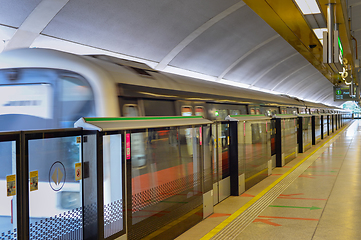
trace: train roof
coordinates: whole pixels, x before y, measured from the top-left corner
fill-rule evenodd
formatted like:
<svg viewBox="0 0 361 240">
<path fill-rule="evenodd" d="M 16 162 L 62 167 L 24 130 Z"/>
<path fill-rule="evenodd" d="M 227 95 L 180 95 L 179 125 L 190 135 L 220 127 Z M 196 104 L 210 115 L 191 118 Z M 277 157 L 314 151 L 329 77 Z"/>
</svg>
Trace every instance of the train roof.
<svg viewBox="0 0 361 240">
<path fill-rule="evenodd" d="M 159 72 L 142 63 L 106 56 L 93 55 L 91 56 L 72 54 L 50 49 L 17 49 L 15 50 L 7 51 L 0 54 L 0 68 L 45 68 L 66 70 L 75 72 L 83 76 L 88 79 L 92 87 L 100 87 L 100 85 L 105 84 L 109 87 L 110 83 L 126 84 L 161 89 L 184 92 L 191 92 L 195 94 L 205 94 L 217 96 L 228 97 L 233 99 L 239 99 L 239 102 L 250 103 L 256 103 L 275 104 L 287 106 L 306 106 L 322 108 L 330 108 L 325 105 L 316 103 L 312 103 L 285 96 L 272 94 L 223 84 L 164 72 Z M 102 79 L 102 82 L 95 84 L 98 80 L 93 78 Z"/>
</svg>

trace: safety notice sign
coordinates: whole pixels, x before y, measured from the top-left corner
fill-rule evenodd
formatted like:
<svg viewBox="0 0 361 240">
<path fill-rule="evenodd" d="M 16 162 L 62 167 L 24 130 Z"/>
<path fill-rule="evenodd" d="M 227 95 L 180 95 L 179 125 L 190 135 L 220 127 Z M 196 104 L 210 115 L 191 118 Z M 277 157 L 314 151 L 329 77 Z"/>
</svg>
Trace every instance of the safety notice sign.
<svg viewBox="0 0 361 240">
<path fill-rule="evenodd" d="M 38 171 L 34 171 L 30 172 L 30 191 L 34 191 L 38 190 Z"/>
<path fill-rule="evenodd" d="M 82 180 L 82 174 L 81 163 L 75 163 L 75 180 L 77 181 Z"/>
<path fill-rule="evenodd" d="M 6 175 L 7 187 L 7 196 L 12 196 L 16 195 L 16 175 L 8 175 L 7 177 Z"/>
</svg>

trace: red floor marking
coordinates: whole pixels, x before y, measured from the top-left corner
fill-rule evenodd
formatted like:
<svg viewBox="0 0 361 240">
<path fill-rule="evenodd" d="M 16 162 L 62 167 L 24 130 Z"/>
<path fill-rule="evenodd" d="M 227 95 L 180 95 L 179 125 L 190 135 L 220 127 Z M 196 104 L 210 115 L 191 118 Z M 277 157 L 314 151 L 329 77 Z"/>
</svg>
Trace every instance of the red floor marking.
<svg viewBox="0 0 361 240">
<path fill-rule="evenodd" d="M 321 168 L 334 169 L 340 169 L 338 168 L 330 168 L 323 166 L 317 165 L 319 166 L 311 166 L 307 168 Z"/>
<path fill-rule="evenodd" d="M 260 218 L 271 218 L 282 219 L 297 220 L 302 220 L 315 221 L 319 221 L 319 219 L 305 218 L 300 218 L 286 217 L 270 216 L 257 216 Z"/>
<path fill-rule="evenodd" d="M 300 175 L 299 177 L 311 178 L 314 179 L 314 176 L 337 176 L 335 175 L 316 175 L 310 174 L 312 175 Z M 271 176 L 284 175 L 282 174 L 272 174 Z"/>
<path fill-rule="evenodd" d="M 316 178 L 308 175 L 299 175 L 299 177 L 309 178 L 314 179 Z"/>
<path fill-rule="evenodd" d="M 278 196 L 283 197 L 289 197 L 299 195 L 303 195 L 303 193 L 298 193 L 294 194 L 281 194 Z"/>
<path fill-rule="evenodd" d="M 221 217 L 225 216 L 229 216 L 232 214 L 218 213 L 213 213 L 213 214 L 208 217 L 208 218 Z"/>
<path fill-rule="evenodd" d="M 282 225 L 272 222 L 270 221 L 272 220 L 264 219 L 256 219 L 252 222 L 256 223 L 257 222 L 267 223 L 266 224 L 274 226 L 282 226 Z"/>
<path fill-rule="evenodd" d="M 311 174 L 308 176 L 338 176 L 336 175 L 315 175 Z M 305 176 L 304 174 L 303 176 Z"/>
<path fill-rule="evenodd" d="M 244 193 L 244 194 L 241 195 L 241 197 L 254 197 L 256 196 L 252 195 Z"/>
<path fill-rule="evenodd" d="M 284 199 L 291 199 L 306 200 L 322 200 L 326 201 L 328 199 L 324 199 L 310 198 L 298 198 L 288 197 L 284 197 L 281 196 L 277 198 Z"/>
</svg>

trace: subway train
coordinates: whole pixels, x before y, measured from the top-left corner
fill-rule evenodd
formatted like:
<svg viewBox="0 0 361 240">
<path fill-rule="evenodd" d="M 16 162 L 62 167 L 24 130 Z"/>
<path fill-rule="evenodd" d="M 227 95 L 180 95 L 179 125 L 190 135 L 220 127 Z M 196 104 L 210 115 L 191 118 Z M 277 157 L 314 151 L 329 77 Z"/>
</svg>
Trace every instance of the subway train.
<svg viewBox="0 0 361 240">
<path fill-rule="evenodd" d="M 272 114 L 289 113 L 298 113 L 331 112 L 336 111 L 334 107 L 303 101 L 286 96 L 275 95 L 248 89 L 238 88 L 217 83 L 156 71 L 145 64 L 101 55 L 93 55 L 83 56 L 46 49 L 17 49 L 0 54 L 0 118 L 1 122 L 0 131 L 58 128 L 72 127 L 74 122 L 81 117 L 97 116 L 106 117 L 129 116 L 170 116 L 174 115 L 185 116 L 195 115 L 202 116 L 211 120 L 223 120 L 228 115 L 263 114 L 269 110 Z"/>
<path fill-rule="evenodd" d="M 82 117 L 125 117 L 148 116 L 201 116 L 214 122 L 210 129 L 210 138 L 204 140 L 204 145 L 211 146 L 208 154 L 212 159 L 212 164 L 209 177 L 212 181 L 214 193 L 214 205 L 230 195 L 230 128 L 230 124 L 225 118 L 240 116 L 294 116 L 298 114 L 319 116 L 336 113 L 351 114 L 338 108 L 318 103 L 309 102 L 283 95 L 276 95 L 173 74 L 157 71 L 142 63 L 101 55 L 91 55 L 83 56 L 47 49 L 19 49 L 0 53 L 0 131 L 11 131 L 45 129 L 72 128 L 77 120 Z M 191 144 L 202 134 L 187 127 L 179 130 L 171 129 L 132 134 L 132 179 L 139 179 L 139 183 L 134 183 L 132 191 L 139 204 L 133 208 L 135 215 L 148 207 L 142 193 L 151 190 L 140 181 L 146 176 L 150 176 L 152 171 L 160 172 L 187 166 L 185 173 L 193 173 L 194 150 Z M 239 159 L 244 158 L 245 187 L 249 188 L 266 176 L 270 157 L 276 155 L 276 121 L 265 122 L 255 121 L 244 125 L 244 132 L 239 135 Z M 62 156 L 66 165 L 73 166 L 78 160 L 79 145 L 70 139 L 52 140 L 51 145 L 47 145 L 39 140 L 30 150 L 29 156 L 44 152 L 29 165 L 29 170 L 39 170 L 39 184 L 45 186 L 48 176 L 40 173 L 47 173 L 52 162 L 45 162 L 47 151 L 56 152 L 59 147 L 72 150 Z M 64 192 L 48 192 L 47 196 L 56 199 L 57 203 L 45 210 L 31 205 L 31 221 L 39 221 L 52 215 L 81 206 L 80 187 L 72 174 Z M 297 155 L 293 144 L 303 140 L 296 139 L 298 124 L 296 118 L 283 118 L 280 127 L 284 129 L 282 138 L 285 143 L 285 159 L 291 159 Z M 305 118 L 300 134 L 309 148 L 311 125 L 310 118 Z M 328 118 L 319 118 L 315 129 L 317 139 L 321 138 L 321 129 L 331 129 Z M 0 169 L 0 182 L 5 180 L 6 173 L 13 167 L 11 164 Z M 0 153 L 12 147 L 0 142 Z M 106 182 L 108 172 L 104 171 L 104 186 L 111 186 Z M 157 201 L 163 200 L 169 195 L 162 195 Z M 241 143 L 243 137 L 251 141 Z M 9 200 L 0 198 L 0 203 Z M 161 161 L 164 159 L 172 159 L 172 161 Z M 108 156 L 104 155 L 105 163 Z M 12 153 L 8 151 L 9 159 Z M 148 181 L 154 182 L 155 178 Z M 189 197 L 189 192 L 184 196 Z"/>
<path fill-rule="evenodd" d="M 243 88 L 239 88 L 218 83 L 157 71 L 142 63 L 117 58 L 103 55 L 76 55 L 55 50 L 35 49 L 18 49 L 0 53 L 0 123 L 0 131 L 6 131 L 71 128 L 80 117 L 125 117 L 148 116 L 201 116 L 213 121 L 222 121 L 229 115 L 247 115 L 308 114 L 336 113 L 343 110 L 335 107 L 327 106 L 323 104 L 304 101 L 284 95 L 277 95 Z M 228 124 L 220 124 L 212 129 L 213 139 L 218 139 L 222 147 L 222 154 L 218 157 L 224 160 L 221 167 L 224 177 L 228 175 L 228 144 L 227 140 L 229 128 Z M 133 167 L 142 167 L 146 165 L 144 143 L 136 147 L 139 153 L 133 153 Z M 260 133 L 265 130 L 258 124 L 252 124 L 251 131 L 253 144 L 262 141 Z M 275 152 L 275 134 L 271 138 L 271 152 Z M 132 142 L 144 142 L 134 136 Z M 292 122 L 290 129 L 295 129 L 297 122 Z M 190 133 L 185 136 L 184 141 L 189 141 Z"/>
</svg>

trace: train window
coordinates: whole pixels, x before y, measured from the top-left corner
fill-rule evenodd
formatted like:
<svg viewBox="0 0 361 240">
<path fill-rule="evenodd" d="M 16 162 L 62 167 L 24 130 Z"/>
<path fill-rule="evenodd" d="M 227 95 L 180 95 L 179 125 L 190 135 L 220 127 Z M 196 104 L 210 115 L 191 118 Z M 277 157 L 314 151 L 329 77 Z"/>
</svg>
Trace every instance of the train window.
<svg viewBox="0 0 361 240">
<path fill-rule="evenodd" d="M 190 106 L 182 106 L 181 109 L 181 115 L 184 116 L 192 116 L 193 114 L 192 107 Z"/>
<path fill-rule="evenodd" d="M 59 81 L 60 79 L 61 89 L 59 98 L 61 105 L 61 127 L 72 127 L 74 122 L 78 119 L 82 117 L 87 117 L 95 115 L 94 102 L 94 98 L 93 93 L 89 85 L 84 80 L 79 77 L 71 76 L 60 76 Z"/>
<path fill-rule="evenodd" d="M 230 115 L 240 115 L 240 110 L 230 110 Z"/>
<path fill-rule="evenodd" d="M 220 110 L 216 110 L 215 113 L 216 119 L 223 120 L 225 120 L 226 116 L 227 118 L 228 112 L 226 109 L 222 109 Z"/>
<path fill-rule="evenodd" d="M 177 115 L 175 113 L 174 101 L 166 100 L 145 99 L 144 99 L 144 106 L 145 116 L 173 116 Z"/>
<path fill-rule="evenodd" d="M 204 107 L 202 106 L 196 106 L 195 110 L 195 114 L 196 116 L 200 116 L 205 117 Z"/>
<path fill-rule="evenodd" d="M 123 107 L 123 115 L 126 117 L 132 117 L 139 116 L 139 112 L 138 107 L 136 104 L 125 104 Z"/>
</svg>

